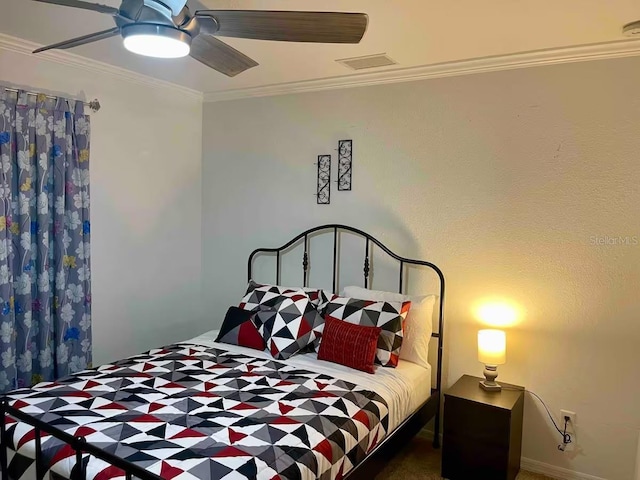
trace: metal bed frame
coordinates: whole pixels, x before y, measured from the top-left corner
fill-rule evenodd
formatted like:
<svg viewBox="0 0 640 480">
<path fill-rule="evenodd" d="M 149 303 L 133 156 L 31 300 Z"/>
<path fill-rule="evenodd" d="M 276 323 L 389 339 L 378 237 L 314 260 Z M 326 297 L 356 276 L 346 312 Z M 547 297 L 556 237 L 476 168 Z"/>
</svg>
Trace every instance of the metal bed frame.
<svg viewBox="0 0 640 480">
<path fill-rule="evenodd" d="M 300 234 L 279 248 L 260 248 L 253 251 L 248 258 L 248 280 L 252 280 L 253 260 L 256 255 L 264 253 L 276 254 L 276 284 L 280 284 L 282 252 L 302 242 L 304 249 L 302 260 L 303 276 L 303 286 L 308 287 L 309 271 L 309 239 L 313 234 L 323 231 L 333 232 L 332 286 L 334 294 L 338 289 L 339 232 L 347 231 L 365 239 L 363 276 L 365 289 L 369 287 L 371 272 L 371 244 L 375 245 L 393 259 L 399 262 L 398 291 L 402 295 L 404 288 L 405 265 L 423 266 L 432 269 L 437 275 L 440 283 L 438 321 L 438 331 L 431 333 L 438 343 L 437 356 L 436 387 L 432 389 L 431 396 L 411 415 L 407 418 L 390 434 L 385 437 L 367 457 L 344 476 L 344 480 L 369 480 L 382 470 L 385 464 L 425 426 L 429 420 L 434 419 L 434 432 L 433 445 L 435 449 L 440 447 L 440 410 L 442 375 L 445 279 L 441 270 L 434 263 L 402 257 L 393 252 L 376 238 L 365 232 L 353 227 L 337 224 L 329 224 L 312 228 Z M 426 320 L 432 322 L 431 318 Z"/>
<path fill-rule="evenodd" d="M 279 284 L 281 271 L 281 253 L 304 239 L 304 250 L 302 262 L 304 287 L 308 286 L 309 268 L 309 258 L 308 249 L 310 236 L 318 232 L 326 230 L 333 232 L 333 292 L 338 286 L 338 233 L 344 231 L 359 235 L 365 239 L 364 261 L 364 287 L 368 288 L 371 270 L 370 254 L 373 243 L 389 256 L 399 262 L 398 292 L 403 293 L 405 265 L 423 266 L 432 269 L 437 274 L 440 284 L 438 322 L 438 331 L 432 334 L 438 343 L 437 358 L 436 387 L 432 389 L 431 396 L 411 415 L 406 419 L 357 465 L 345 476 L 345 480 L 370 480 L 383 468 L 384 464 L 430 420 L 435 418 L 433 446 L 439 449 L 440 411 L 442 372 L 445 280 L 442 271 L 434 264 L 426 261 L 409 259 L 397 255 L 374 237 L 356 228 L 337 224 L 329 224 L 310 229 L 300 234 L 279 248 L 260 248 L 253 251 L 248 258 L 248 279 L 252 280 L 252 268 L 254 257 L 262 253 L 276 253 L 276 283 Z M 73 436 L 9 405 L 8 399 L 4 396 L 0 401 L 0 439 L 4 445 L 0 449 L 0 471 L 3 480 L 9 480 L 8 457 L 8 447 L 5 441 L 7 425 L 6 417 L 9 416 L 34 427 L 36 454 L 35 462 L 36 478 L 40 480 L 44 478 L 49 468 L 43 463 L 41 439 L 42 431 L 66 443 L 75 451 L 75 463 L 70 476 L 72 480 L 85 480 L 88 460 L 84 455 L 92 456 L 124 471 L 126 480 L 163 480 L 160 476 L 86 442 L 85 438 Z M 61 478 L 52 472 L 52 477 Z"/>
</svg>

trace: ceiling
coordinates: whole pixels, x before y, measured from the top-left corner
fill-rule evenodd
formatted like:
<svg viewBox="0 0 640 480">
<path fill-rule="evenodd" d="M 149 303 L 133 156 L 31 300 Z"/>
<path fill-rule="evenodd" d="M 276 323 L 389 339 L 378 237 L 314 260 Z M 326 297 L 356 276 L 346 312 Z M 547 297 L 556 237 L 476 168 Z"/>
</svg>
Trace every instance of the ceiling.
<svg viewBox="0 0 640 480">
<path fill-rule="evenodd" d="M 73 53 L 206 93 L 353 75 L 358 74 L 335 62 L 335 59 L 385 53 L 399 64 L 370 71 L 384 71 L 507 54 L 623 40 L 621 29 L 623 24 L 640 19 L 640 1 L 632 0 L 455 0 L 271 0 L 200 0 L 208 7 L 214 9 L 249 9 L 347 11 L 367 13 L 370 18 L 368 31 L 360 45 L 331 45 L 286 43 L 239 39 L 223 39 L 261 64 L 233 78 L 228 78 L 191 59 L 163 60 L 140 57 L 126 51 L 118 37 L 69 50 Z M 111 16 L 25 0 L 0 0 L 0 33 L 42 44 L 50 44 L 73 37 L 113 27 Z M 119 0 L 102 0 L 97 2 L 119 7 Z"/>
</svg>

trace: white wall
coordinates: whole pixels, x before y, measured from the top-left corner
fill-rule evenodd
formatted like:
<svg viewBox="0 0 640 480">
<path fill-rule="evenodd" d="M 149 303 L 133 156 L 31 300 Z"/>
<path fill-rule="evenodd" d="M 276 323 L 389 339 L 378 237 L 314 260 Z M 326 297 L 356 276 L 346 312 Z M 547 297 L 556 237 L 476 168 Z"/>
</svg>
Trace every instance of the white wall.
<svg viewBox="0 0 640 480">
<path fill-rule="evenodd" d="M 145 86 L 109 75 L 100 74 L 40 59 L 34 56 L 0 50 L 0 83 L 25 86 L 40 91 L 60 92 L 72 96 L 86 95 L 87 99 L 98 98 L 103 106 L 98 113 L 92 114 L 91 177 L 91 193 L 94 363 L 98 364 L 128 356 L 156 346 L 182 340 L 203 330 L 201 300 L 201 148 L 202 100 L 171 89 Z"/>
<path fill-rule="evenodd" d="M 640 236 L 640 94 L 640 58 L 536 68 L 422 82 L 218 103 L 205 105 L 203 135 L 203 230 L 204 294 L 212 323 L 219 324 L 227 307 L 238 302 L 246 281 L 245 261 L 250 251 L 260 246 L 277 246 L 307 227 L 337 221 L 366 229 L 402 255 L 430 259 L 442 267 L 448 280 L 446 360 L 446 385 L 452 384 L 462 373 L 481 374 L 482 368 L 476 359 L 475 335 L 479 325 L 471 308 L 486 297 L 500 296 L 518 304 L 522 313 L 519 324 L 509 329 L 508 363 L 500 368 L 500 379 L 525 386 L 543 397 L 557 417 L 561 408 L 577 411 L 578 430 L 574 445 L 564 454 L 556 449 L 560 438 L 550 426 L 540 405 L 527 398 L 523 455 L 530 459 L 612 480 L 628 480 L 634 474 L 637 434 L 640 424 L 638 286 L 640 282 L 640 245 L 595 246 L 591 236 Z M 317 206 L 315 200 L 315 155 L 332 152 L 343 137 L 355 140 L 353 192 L 332 192 L 331 206 Z"/>
</svg>

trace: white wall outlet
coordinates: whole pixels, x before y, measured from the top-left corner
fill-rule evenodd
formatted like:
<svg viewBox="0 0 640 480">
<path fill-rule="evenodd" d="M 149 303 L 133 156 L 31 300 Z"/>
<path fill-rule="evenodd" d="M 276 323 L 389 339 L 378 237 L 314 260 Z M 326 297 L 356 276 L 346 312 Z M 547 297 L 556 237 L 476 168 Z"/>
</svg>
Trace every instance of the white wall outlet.
<svg viewBox="0 0 640 480">
<path fill-rule="evenodd" d="M 567 451 L 573 451 L 573 445 L 574 439 L 572 438 L 576 433 L 576 413 L 572 411 L 566 410 L 561 410 L 561 415 L 559 427 L 562 432 L 566 432 L 569 437 L 569 441 L 567 444 L 563 439 L 563 443 L 559 445 L 559 449 L 564 452 Z"/>
<path fill-rule="evenodd" d="M 576 421 L 576 413 L 572 411 L 566 410 L 561 410 L 560 427 L 562 430 L 565 424 L 565 417 L 569 417 L 569 421 L 567 424 L 567 430 L 570 431 L 575 431 Z"/>
</svg>

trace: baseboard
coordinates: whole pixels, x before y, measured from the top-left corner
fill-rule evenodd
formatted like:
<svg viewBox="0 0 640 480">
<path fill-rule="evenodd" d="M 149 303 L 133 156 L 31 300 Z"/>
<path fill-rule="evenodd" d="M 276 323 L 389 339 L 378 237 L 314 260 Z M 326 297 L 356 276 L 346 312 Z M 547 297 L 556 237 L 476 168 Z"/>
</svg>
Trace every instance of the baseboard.
<svg viewBox="0 0 640 480">
<path fill-rule="evenodd" d="M 603 478 L 579 472 L 523 457 L 521 459 L 521 469 L 531 472 L 541 474 L 560 480 L 607 480 Z M 417 435 L 432 441 L 434 434 L 433 430 L 427 429 L 422 429 Z M 639 441 L 639 465 L 640 463 L 640 439 Z M 440 439 L 442 443 L 442 434 L 440 434 Z M 635 480 L 640 480 L 640 476 L 639 478 Z"/>
<path fill-rule="evenodd" d="M 561 480 L 606 480 L 604 478 L 578 472 L 542 462 L 522 457 L 521 460 L 521 469 L 531 472 L 546 475 Z"/>
</svg>

